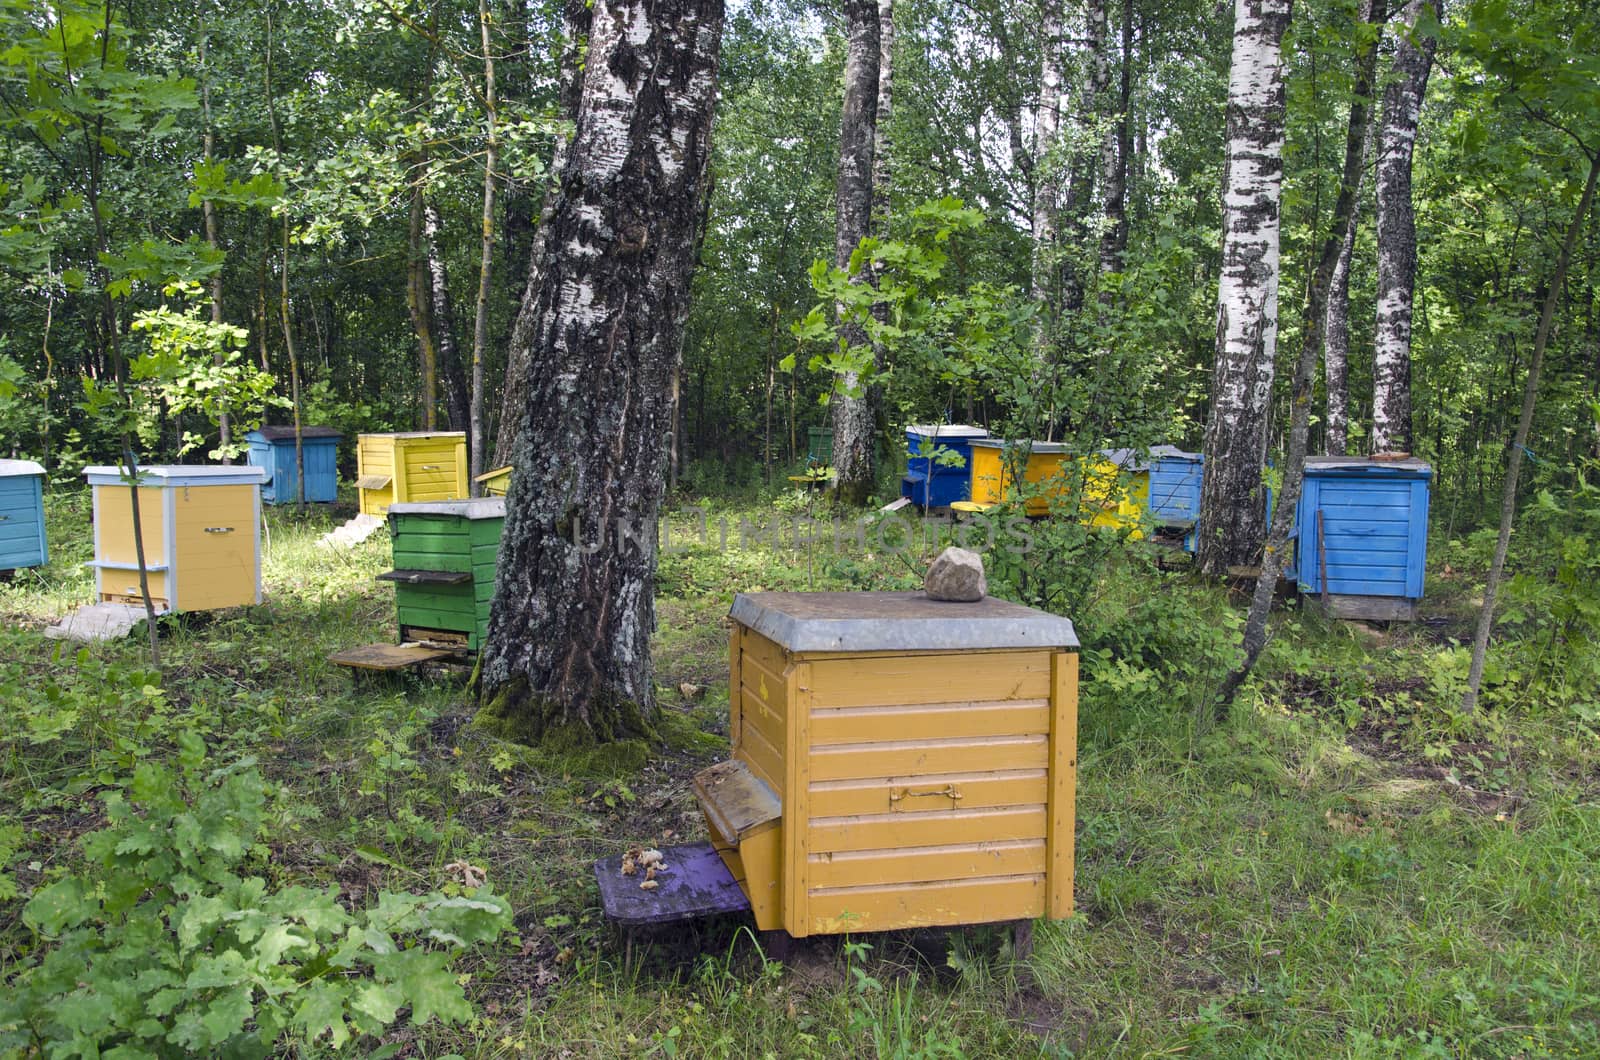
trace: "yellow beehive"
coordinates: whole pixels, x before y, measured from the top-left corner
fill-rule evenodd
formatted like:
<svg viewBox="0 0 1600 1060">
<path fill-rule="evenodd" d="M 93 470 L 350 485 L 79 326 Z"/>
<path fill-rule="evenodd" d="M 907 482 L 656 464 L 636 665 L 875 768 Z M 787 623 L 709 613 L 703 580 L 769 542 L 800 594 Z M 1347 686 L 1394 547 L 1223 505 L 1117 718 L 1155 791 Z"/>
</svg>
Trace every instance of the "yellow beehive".
<svg viewBox="0 0 1600 1060">
<path fill-rule="evenodd" d="M 483 473 L 473 480 L 481 485 L 483 496 L 505 496 L 509 488 L 512 473 L 514 469 L 512 465 L 508 465 Z"/>
<path fill-rule="evenodd" d="M 697 775 L 694 786 L 716 847 L 748 895 L 758 927 L 798 936 L 1069 916 L 1072 907 L 1078 655 L 1072 624 L 1063 618 L 991 598 L 975 603 L 938 603 L 919 593 L 762 593 L 737 595 L 732 610 L 730 693 L 731 760 Z"/>
<path fill-rule="evenodd" d="M 260 603 L 260 488 L 267 475 L 264 467 L 242 466 L 154 466 L 141 468 L 137 492 L 150 598 L 158 611 L 196 611 Z M 118 467 L 87 467 L 84 472 L 93 491 L 94 532 L 97 596 L 100 601 L 142 605 L 129 485 Z"/>
<path fill-rule="evenodd" d="M 1148 497 L 1148 470 L 1118 461 L 1118 454 L 1134 452 L 1130 450 L 1103 452 L 1089 458 L 1077 458 L 1078 468 L 1070 467 L 1075 458 L 1070 455 L 1065 444 L 1033 441 L 1030 445 L 1023 480 L 1036 492 L 1026 500 L 1025 511 L 1030 516 L 1048 515 L 1052 500 L 1063 499 L 1081 482 L 1083 493 L 1080 509 L 1083 523 L 1099 527 L 1138 528 Z M 973 439 L 972 444 L 970 503 L 964 507 L 979 510 L 1002 503 L 1011 484 L 1009 443 L 999 439 Z M 1132 473 L 1132 479 L 1124 485 L 1118 467 Z M 1133 537 L 1142 536 L 1136 528 Z"/>
<path fill-rule="evenodd" d="M 378 516 L 386 515 L 390 503 L 440 501 L 466 498 L 469 494 L 465 432 L 412 432 L 359 435 L 357 450 L 360 513 Z"/>
</svg>

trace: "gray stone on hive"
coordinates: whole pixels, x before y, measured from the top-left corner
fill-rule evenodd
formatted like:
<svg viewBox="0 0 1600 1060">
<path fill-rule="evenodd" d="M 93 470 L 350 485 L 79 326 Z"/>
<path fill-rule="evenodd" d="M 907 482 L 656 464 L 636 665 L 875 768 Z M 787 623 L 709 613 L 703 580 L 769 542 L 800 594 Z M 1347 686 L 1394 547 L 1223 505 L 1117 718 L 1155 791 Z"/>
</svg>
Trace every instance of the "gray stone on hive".
<svg viewBox="0 0 1600 1060">
<path fill-rule="evenodd" d="M 930 599 L 942 601 L 967 602 L 982 600 L 986 596 L 987 588 L 981 555 L 952 545 L 938 555 L 930 566 L 925 579 L 925 591 Z"/>
</svg>

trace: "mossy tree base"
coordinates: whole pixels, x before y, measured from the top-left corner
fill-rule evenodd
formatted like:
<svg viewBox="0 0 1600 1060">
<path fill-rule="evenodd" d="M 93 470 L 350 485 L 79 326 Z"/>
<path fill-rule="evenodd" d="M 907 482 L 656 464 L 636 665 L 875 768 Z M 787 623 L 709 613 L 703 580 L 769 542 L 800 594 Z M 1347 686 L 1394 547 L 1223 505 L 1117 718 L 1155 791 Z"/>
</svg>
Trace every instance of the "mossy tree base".
<svg viewBox="0 0 1600 1060">
<path fill-rule="evenodd" d="M 524 678 L 517 677 L 481 705 L 473 724 L 496 737 L 560 753 L 591 750 L 601 745 L 631 743 L 639 739 L 654 740 L 658 734 L 652 721 L 655 711 L 614 693 L 602 691 L 580 702 L 561 702 L 552 696 L 533 692 Z"/>
</svg>

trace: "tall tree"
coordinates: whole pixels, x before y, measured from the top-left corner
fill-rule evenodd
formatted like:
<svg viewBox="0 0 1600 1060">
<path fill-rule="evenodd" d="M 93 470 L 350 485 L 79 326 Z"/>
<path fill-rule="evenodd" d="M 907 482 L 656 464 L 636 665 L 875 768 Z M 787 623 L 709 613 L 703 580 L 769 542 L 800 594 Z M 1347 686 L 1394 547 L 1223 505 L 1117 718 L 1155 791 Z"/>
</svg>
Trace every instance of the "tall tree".
<svg viewBox="0 0 1600 1060">
<path fill-rule="evenodd" d="M 449 427 L 453 430 L 467 430 L 470 417 L 470 392 L 457 343 L 454 305 L 450 291 L 441 233 L 441 219 L 437 207 L 431 202 L 424 201 L 423 238 L 427 271 L 427 286 L 431 304 L 432 333 L 439 376 L 444 385 L 445 404 Z"/>
<path fill-rule="evenodd" d="M 1411 381 L 1412 310 L 1417 261 L 1415 219 L 1412 197 L 1412 163 L 1420 116 L 1435 47 L 1434 31 L 1442 9 L 1442 0 L 1408 0 L 1403 27 L 1396 39 L 1392 78 L 1385 90 L 1382 121 L 1379 133 L 1375 184 L 1378 269 L 1374 366 L 1372 451 L 1377 452 L 1410 451 L 1412 444 Z"/>
<path fill-rule="evenodd" d="M 1260 557 L 1265 527 L 1262 469 L 1265 461 L 1270 400 L 1275 368 L 1280 272 L 1280 210 L 1285 96 L 1281 42 L 1290 20 L 1290 0 L 1236 0 L 1227 110 L 1228 161 L 1224 186 L 1223 245 L 1210 416 L 1205 433 L 1199 562 L 1205 572 L 1219 576 L 1235 565 L 1253 565 Z"/>
<path fill-rule="evenodd" d="M 1356 34 L 1356 72 L 1348 118 L 1344 160 L 1331 217 L 1305 297 L 1299 329 L 1300 348 L 1292 378 L 1289 439 L 1283 469 L 1282 487 L 1277 497 L 1242 640 L 1243 658 L 1220 687 L 1216 714 L 1225 718 L 1236 690 L 1254 666 L 1267 643 L 1267 625 L 1280 574 L 1285 566 L 1295 525 L 1309 435 L 1313 382 L 1322 345 L 1321 327 L 1326 318 L 1326 305 L 1348 229 L 1351 225 L 1362 168 L 1377 40 L 1377 34 Z M 1381 20 L 1380 0 L 1364 0 L 1360 20 L 1368 26 Z"/>
<path fill-rule="evenodd" d="M 509 339 L 500 415 L 492 465 L 499 468 L 511 463 L 526 401 L 526 386 L 533 369 L 530 359 L 535 348 L 535 334 L 540 323 L 536 316 L 539 289 L 542 283 L 547 231 L 557 203 L 558 183 L 566 166 L 571 137 L 562 132 L 556 139 L 548 169 L 552 180 L 544 194 L 531 242 L 524 291 Z M 581 90 L 584 58 L 593 14 L 588 0 L 563 0 L 561 7 L 563 23 L 562 48 L 559 63 L 559 113 L 564 120 L 576 121 Z"/>
<path fill-rule="evenodd" d="M 487 0 L 479 0 L 478 12 L 484 80 L 485 136 L 483 184 L 480 238 L 480 268 L 472 347 L 469 412 L 469 456 L 472 496 L 481 496 L 481 485 L 478 480 L 485 469 L 485 449 L 487 434 L 484 419 L 484 381 L 495 233 L 495 202 L 500 148 L 494 55 L 491 44 L 491 20 Z"/>
<path fill-rule="evenodd" d="M 655 623 L 656 524 L 662 493 L 671 386 L 704 190 L 723 14 L 722 0 L 599 0 L 595 5 L 574 135 L 546 235 L 524 405 L 512 462 L 516 467 L 500 552 L 499 576 L 480 673 L 482 718 L 524 739 L 584 743 L 647 731 L 656 708 L 649 642 Z"/>
<path fill-rule="evenodd" d="M 847 40 L 839 158 L 836 181 L 835 238 L 835 264 L 845 269 L 861 240 L 870 234 L 873 202 L 872 184 L 879 85 L 880 43 L 879 14 L 877 0 L 844 0 Z M 868 395 L 858 372 L 846 372 L 832 398 L 833 456 L 839 499 L 850 504 L 864 504 L 875 483 L 874 420 Z M 841 327 L 840 341 L 852 349 L 867 347 L 869 341 L 860 327 Z M 859 282 L 868 282 L 863 273 Z"/>
<path fill-rule="evenodd" d="M 1035 140 L 1031 161 L 1027 165 L 1031 172 L 1033 190 L 1031 207 L 1032 241 L 1031 295 L 1041 314 L 1041 336 L 1048 341 L 1051 323 L 1059 310 L 1058 253 L 1061 159 L 1060 131 L 1063 94 L 1063 21 L 1061 0 L 1041 0 L 1039 96 L 1034 119 Z M 1019 159 L 1026 159 L 1026 155 L 1019 151 Z"/>
</svg>

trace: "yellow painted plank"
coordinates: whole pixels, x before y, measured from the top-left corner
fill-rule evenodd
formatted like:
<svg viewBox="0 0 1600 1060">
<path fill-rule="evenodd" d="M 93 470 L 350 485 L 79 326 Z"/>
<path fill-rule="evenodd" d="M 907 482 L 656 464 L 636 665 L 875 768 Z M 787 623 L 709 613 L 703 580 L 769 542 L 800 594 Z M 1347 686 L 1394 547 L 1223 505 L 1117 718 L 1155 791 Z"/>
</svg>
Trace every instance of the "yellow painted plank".
<svg viewBox="0 0 1600 1060">
<path fill-rule="evenodd" d="M 257 578 L 256 556 L 255 487 L 250 485 L 218 485 L 175 490 L 174 509 L 178 599 L 174 602 L 178 610 L 193 611 L 248 605 L 256 601 Z"/>
<path fill-rule="evenodd" d="M 945 653 L 878 657 L 870 660 L 841 657 L 813 660 L 813 675 L 809 685 L 815 706 L 825 708 L 952 703 L 962 701 L 1043 700 L 1050 696 L 1050 652 L 1042 651 L 1019 652 Z"/>
<path fill-rule="evenodd" d="M 908 740 L 833 745 L 813 748 L 811 754 L 811 775 L 813 780 L 834 780 L 973 771 L 1045 768 L 1048 746 L 1047 736 L 1041 735 Z"/>
<path fill-rule="evenodd" d="M 1046 803 L 1049 791 L 1046 770 L 1038 769 L 976 773 L 967 772 L 841 781 L 812 781 L 809 794 L 812 812 L 815 817 L 835 817 L 893 812 L 914 813 L 947 810 L 958 807 L 967 810 Z M 943 791 L 952 787 L 962 798 L 954 800 L 927 793 Z"/>
<path fill-rule="evenodd" d="M 1053 918 L 1064 918 L 1072 915 L 1075 862 L 1075 790 L 1077 767 L 1077 708 L 1079 655 L 1074 652 L 1061 652 L 1054 656 L 1050 761 L 1051 783 L 1048 818 L 1048 915 Z"/>
<path fill-rule="evenodd" d="M 917 883 L 1017 875 L 1042 875 L 1045 869 L 1046 851 L 1042 839 L 943 845 L 896 849 L 812 854 L 809 859 L 813 895 L 820 889 Z"/>
<path fill-rule="evenodd" d="M 105 561 L 130 565 L 136 563 L 136 554 L 129 486 L 94 486 L 94 518 L 99 538 L 99 551 L 97 558 Z M 166 561 L 164 496 L 161 488 L 143 487 L 138 490 L 141 525 L 147 565 L 164 565 Z M 120 572 L 111 572 L 114 578 L 120 578 Z"/>
<path fill-rule="evenodd" d="M 1047 733 L 1050 726 L 1049 700 L 1037 699 L 994 702 L 965 702 L 910 706 L 885 706 L 814 709 L 812 717 L 812 741 L 814 747 L 828 744 L 900 740 L 910 733 L 946 737 L 1004 736 Z"/>
<path fill-rule="evenodd" d="M 732 623 L 729 633 L 729 736 L 730 746 L 736 747 L 740 744 L 741 718 L 743 710 L 742 695 L 741 664 L 742 653 L 741 644 L 741 633 L 744 627 L 737 623 Z"/>
<path fill-rule="evenodd" d="M 785 739 L 786 725 L 783 715 L 775 710 L 760 698 L 756 690 L 745 684 L 740 690 L 741 714 L 741 729 L 747 729 L 753 727 L 759 729 L 775 747 L 781 747 Z"/>
<path fill-rule="evenodd" d="M 809 729 L 811 670 L 810 664 L 801 664 L 788 669 L 785 693 L 789 706 L 786 719 L 787 734 L 784 746 L 785 783 L 780 793 L 784 814 L 784 842 L 781 863 L 783 869 L 784 925 L 791 934 L 800 937 L 808 933 L 808 863 L 810 830 L 804 825 L 810 818 L 809 787 L 812 778 Z"/>
<path fill-rule="evenodd" d="M 746 629 L 742 641 L 742 649 L 746 658 L 760 666 L 766 674 L 782 677 L 790 664 L 789 655 L 776 643 L 754 631 Z"/>
<path fill-rule="evenodd" d="M 734 755 L 745 763 L 781 797 L 787 774 L 783 756 L 777 745 L 770 741 L 763 732 L 746 725 L 743 732 L 743 737 Z M 778 739 L 784 739 L 781 731 Z"/>
<path fill-rule="evenodd" d="M 956 925 L 1037 918 L 1044 910 L 1044 877 L 1033 875 L 871 888 L 831 888 L 810 894 L 808 932 L 820 934 Z"/>
<path fill-rule="evenodd" d="M 812 817 L 806 838 L 809 853 L 924 846 L 942 844 L 1043 838 L 1046 834 L 1046 807 L 1040 804 L 988 809 L 935 811 L 911 813 L 890 813 L 837 817 Z"/>
</svg>

